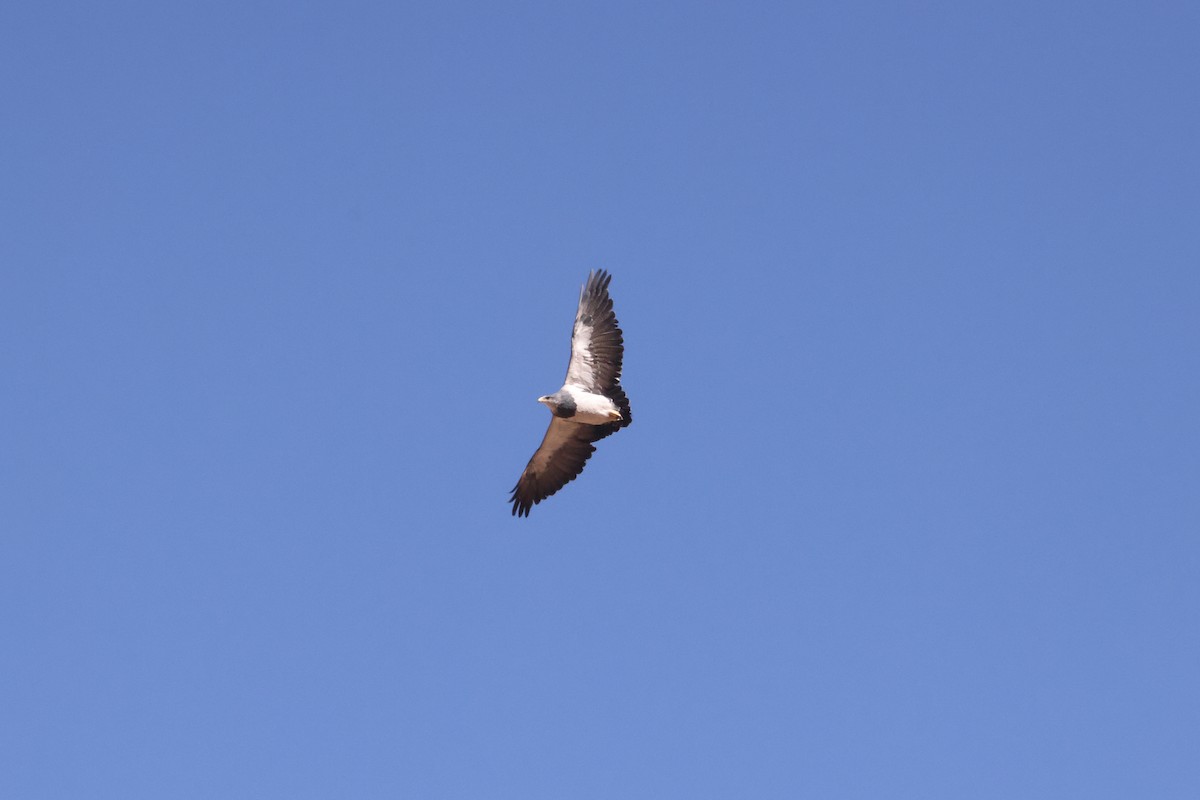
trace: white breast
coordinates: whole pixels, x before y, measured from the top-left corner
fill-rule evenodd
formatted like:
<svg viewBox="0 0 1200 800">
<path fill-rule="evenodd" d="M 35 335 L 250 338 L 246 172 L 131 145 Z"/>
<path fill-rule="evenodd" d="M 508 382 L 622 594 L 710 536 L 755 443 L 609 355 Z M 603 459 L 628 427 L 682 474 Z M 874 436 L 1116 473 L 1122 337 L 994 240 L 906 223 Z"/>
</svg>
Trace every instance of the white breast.
<svg viewBox="0 0 1200 800">
<path fill-rule="evenodd" d="M 576 402 L 576 414 L 569 419 L 573 421 L 588 424 L 604 424 L 612 422 L 612 413 L 619 411 L 616 405 L 608 398 L 601 395 L 587 392 L 578 387 L 573 386 L 569 388 Z"/>
</svg>

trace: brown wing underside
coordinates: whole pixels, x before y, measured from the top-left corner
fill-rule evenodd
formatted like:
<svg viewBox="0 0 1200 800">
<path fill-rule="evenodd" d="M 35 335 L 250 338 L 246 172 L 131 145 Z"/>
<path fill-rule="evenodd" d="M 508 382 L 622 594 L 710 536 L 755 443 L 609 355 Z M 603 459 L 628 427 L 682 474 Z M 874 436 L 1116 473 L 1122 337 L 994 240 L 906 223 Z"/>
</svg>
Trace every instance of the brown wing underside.
<svg viewBox="0 0 1200 800">
<path fill-rule="evenodd" d="M 593 443 L 609 435 L 627 423 L 624 419 L 618 422 L 597 426 L 571 422 L 557 417 L 552 420 L 542 443 L 527 465 L 511 494 L 512 514 L 516 516 L 528 516 L 532 507 L 556 492 L 580 474 L 595 448 Z"/>
</svg>

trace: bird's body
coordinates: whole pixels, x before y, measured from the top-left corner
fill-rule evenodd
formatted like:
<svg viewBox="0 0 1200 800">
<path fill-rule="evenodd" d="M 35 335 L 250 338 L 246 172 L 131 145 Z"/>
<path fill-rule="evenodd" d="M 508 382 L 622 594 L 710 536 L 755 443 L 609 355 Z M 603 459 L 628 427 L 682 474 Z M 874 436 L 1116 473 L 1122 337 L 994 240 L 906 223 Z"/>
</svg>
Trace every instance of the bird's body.
<svg viewBox="0 0 1200 800">
<path fill-rule="evenodd" d="M 578 386 L 566 385 L 553 395 L 539 398 L 539 402 L 546 404 L 555 416 L 578 423 L 596 425 L 609 423 L 622 419 L 622 414 L 616 403 L 608 397 L 590 392 Z"/>
<path fill-rule="evenodd" d="M 593 443 L 630 424 L 632 419 L 629 403 L 620 382 L 623 353 L 623 338 L 607 291 L 611 276 L 602 270 L 590 274 L 582 290 L 572 335 L 572 352 L 564 385 L 556 393 L 538 398 L 554 415 L 541 445 L 528 463 L 510 498 L 513 515 L 528 516 L 531 507 L 552 495 L 578 475 L 595 448 Z"/>
</svg>

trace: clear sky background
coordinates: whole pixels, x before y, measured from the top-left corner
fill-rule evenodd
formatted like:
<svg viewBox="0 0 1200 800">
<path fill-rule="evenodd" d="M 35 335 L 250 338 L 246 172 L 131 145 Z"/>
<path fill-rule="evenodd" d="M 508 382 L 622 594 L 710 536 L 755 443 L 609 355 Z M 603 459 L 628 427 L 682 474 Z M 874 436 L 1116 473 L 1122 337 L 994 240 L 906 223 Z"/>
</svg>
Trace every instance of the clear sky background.
<svg viewBox="0 0 1200 800">
<path fill-rule="evenodd" d="M 7 798 L 1200 798 L 1200 12 L 1196 3 L 43 3 L 16 0 L 0 6 L 0 796 Z M 635 424 L 603 443 L 580 479 L 518 521 L 506 498 L 549 421 L 535 398 L 560 386 L 578 291 L 590 268 L 611 270 Z"/>
</svg>

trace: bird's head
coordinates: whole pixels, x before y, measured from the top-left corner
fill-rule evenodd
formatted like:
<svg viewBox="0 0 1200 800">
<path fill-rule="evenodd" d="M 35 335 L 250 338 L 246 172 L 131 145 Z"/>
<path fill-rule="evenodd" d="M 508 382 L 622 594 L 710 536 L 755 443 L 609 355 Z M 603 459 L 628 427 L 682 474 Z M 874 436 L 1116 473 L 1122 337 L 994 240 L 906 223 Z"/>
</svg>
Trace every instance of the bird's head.
<svg viewBox="0 0 1200 800">
<path fill-rule="evenodd" d="M 575 399 L 570 393 L 565 390 L 561 390 L 551 395 L 539 397 L 537 401 L 547 406 L 554 415 L 558 417 L 569 418 L 575 415 L 577 406 Z"/>
</svg>

